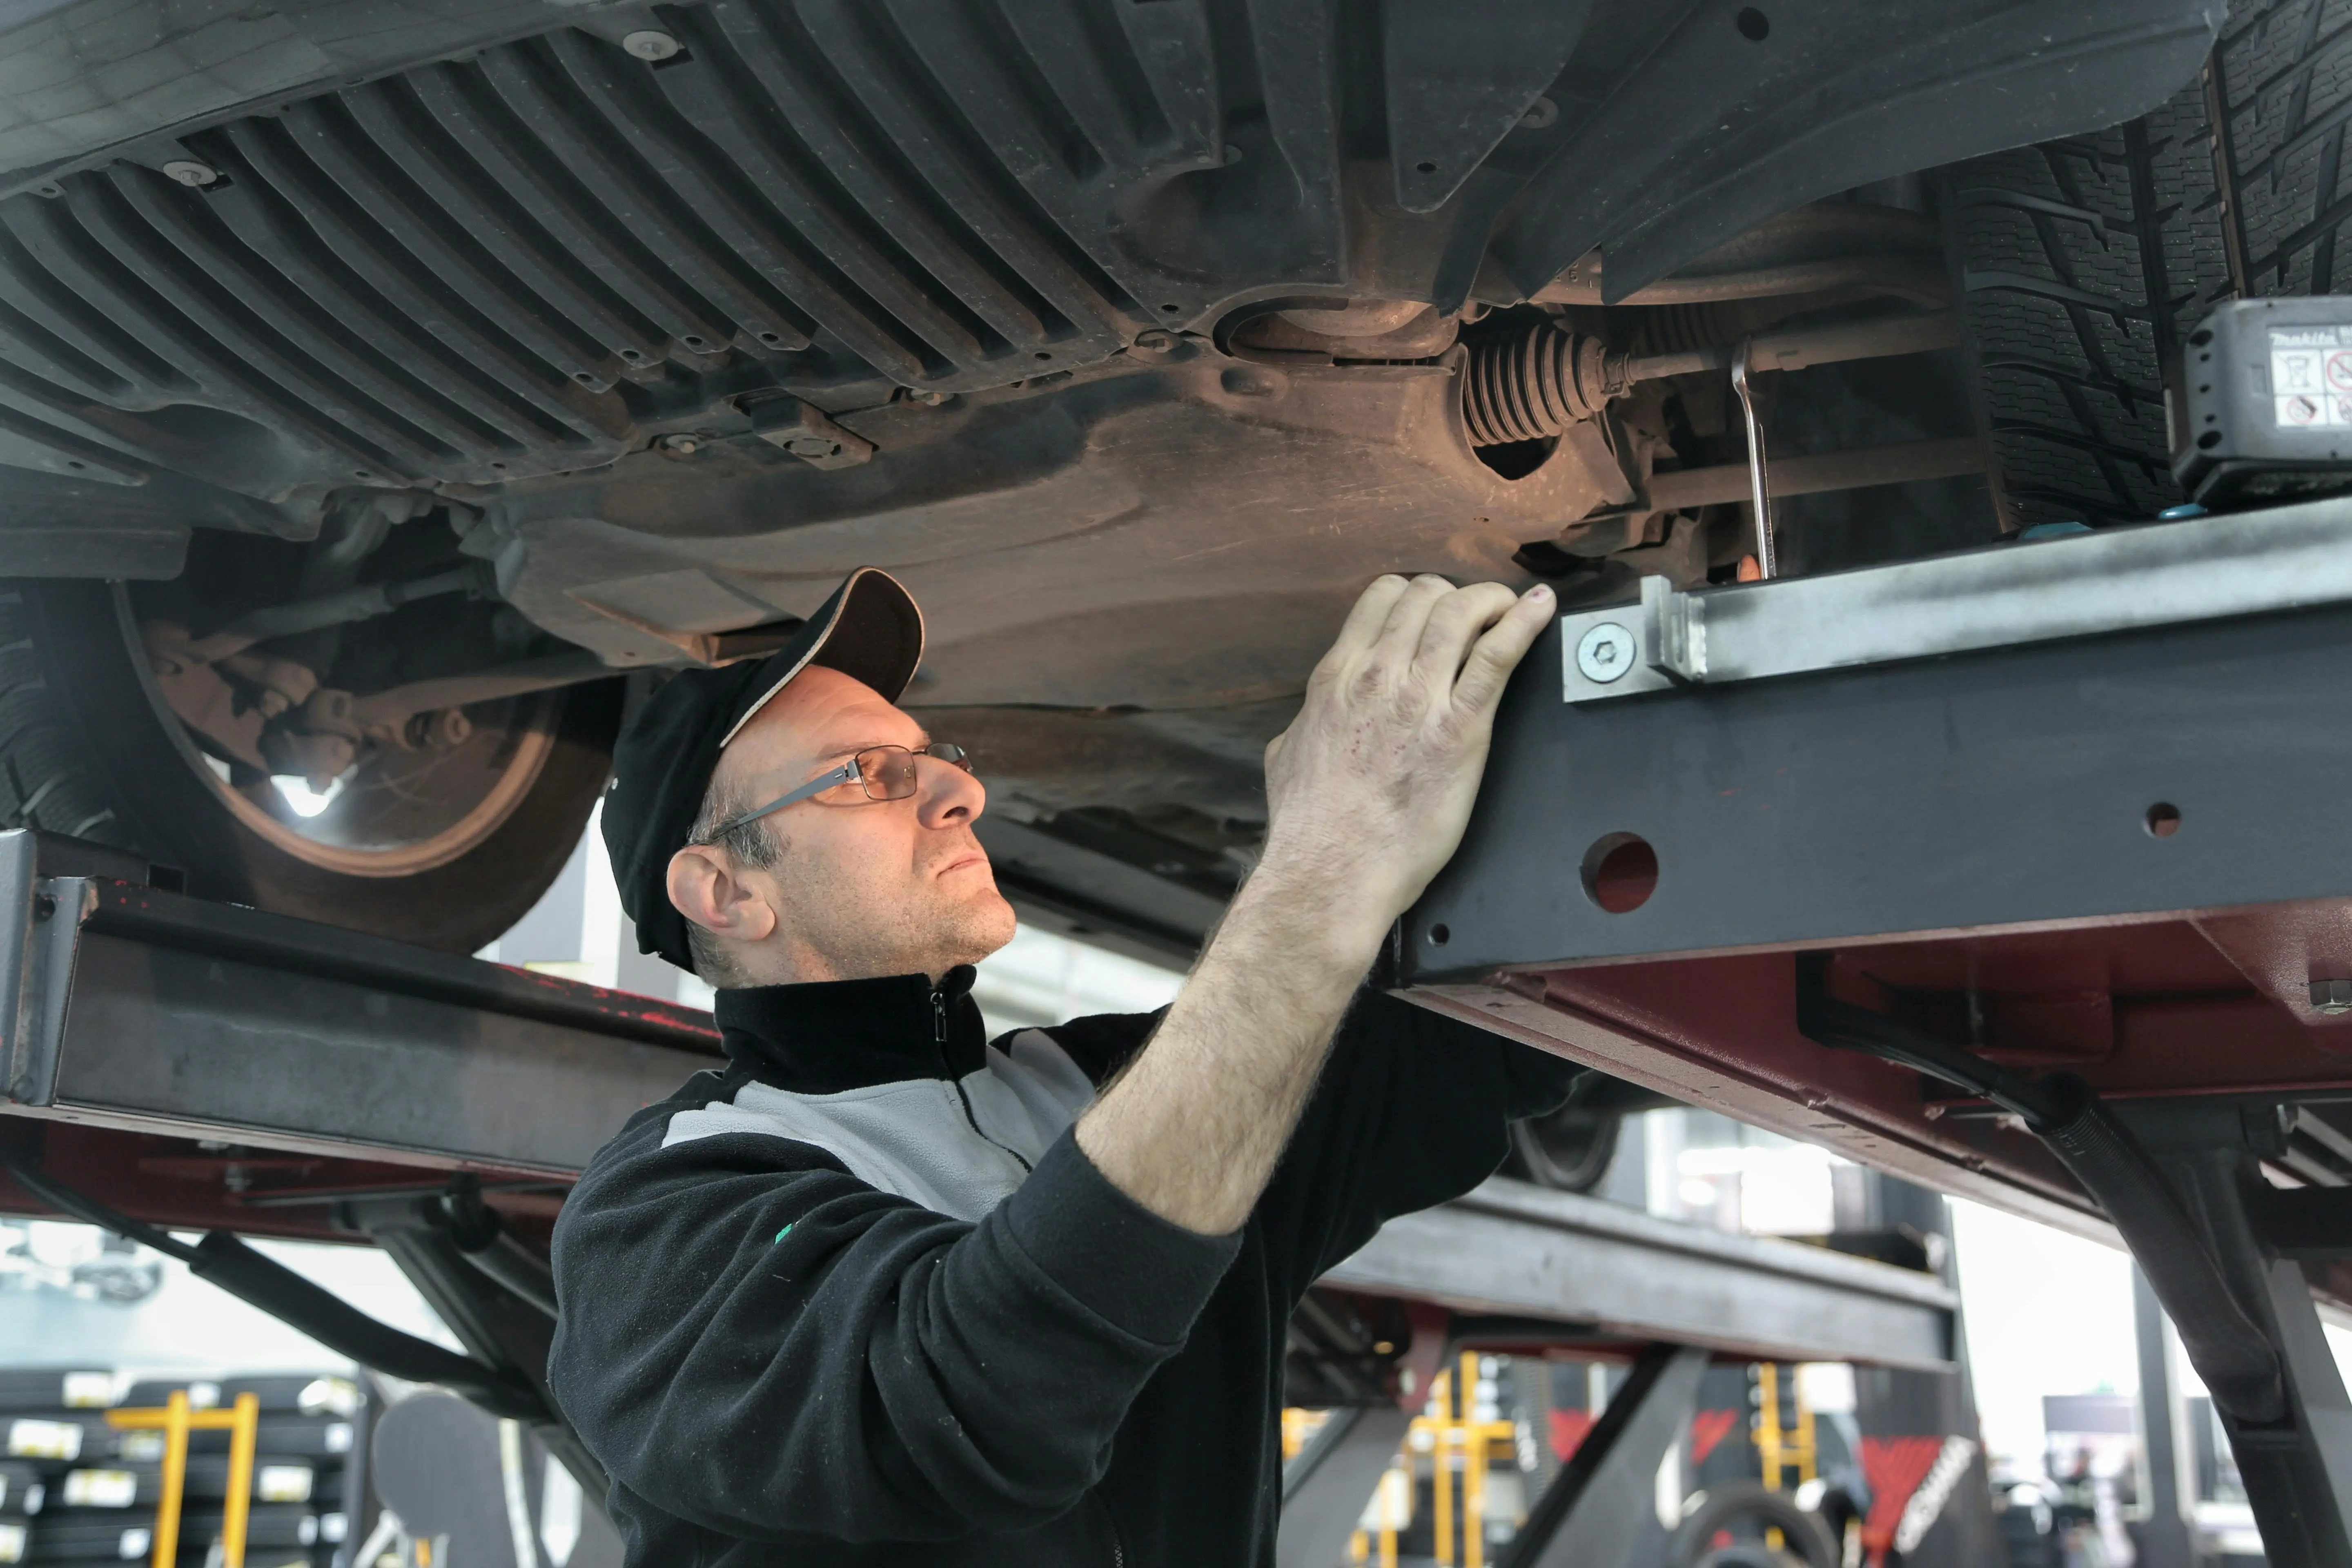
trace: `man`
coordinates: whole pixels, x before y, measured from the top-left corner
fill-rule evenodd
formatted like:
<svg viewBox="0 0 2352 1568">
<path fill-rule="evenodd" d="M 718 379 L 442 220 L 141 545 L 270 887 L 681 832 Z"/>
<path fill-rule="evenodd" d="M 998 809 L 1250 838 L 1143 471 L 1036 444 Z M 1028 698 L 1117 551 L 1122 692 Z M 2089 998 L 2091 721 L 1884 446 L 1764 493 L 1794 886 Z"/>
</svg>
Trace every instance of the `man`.
<svg viewBox="0 0 2352 1568">
<path fill-rule="evenodd" d="M 1391 1215 L 1444 1201 L 1487 1176 L 1505 1153 L 1505 1121 L 1556 1104 L 1572 1072 L 1565 1064 L 1359 988 L 1391 925 L 1455 848 L 1475 793 L 1501 687 L 1552 610 L 1549 592 L 1384 577 L 1365 591 L 1267 760 L 1269 825 L 1263 856 L 1164 1016 L 1090 1018 L 990 1044 L 969 993 L 972 964 L 1009 941 L 1015 924 L 971 829 L 985 795 L 954 748 L 893 705 L 921 658 L 921 617 L 896 581 L 870 568 L 854 574 L 787 647 L 765 660 L 676 677 L 624 738 L 603 818 L 623 897 L 647 946 L 713 981 L 730 1062 L 638 1115 L 594 1160 L 562 1211 L 552 1254 L 562 1311 L 550 1377 L 568 1418 L 613 1477 L 612 1506 L 635 1564 L 1234 1565 L 1271 1563 L 1279 1498 L 1277 1427 L 1286 1318 L 1306 1289 Z"/>
</svg>

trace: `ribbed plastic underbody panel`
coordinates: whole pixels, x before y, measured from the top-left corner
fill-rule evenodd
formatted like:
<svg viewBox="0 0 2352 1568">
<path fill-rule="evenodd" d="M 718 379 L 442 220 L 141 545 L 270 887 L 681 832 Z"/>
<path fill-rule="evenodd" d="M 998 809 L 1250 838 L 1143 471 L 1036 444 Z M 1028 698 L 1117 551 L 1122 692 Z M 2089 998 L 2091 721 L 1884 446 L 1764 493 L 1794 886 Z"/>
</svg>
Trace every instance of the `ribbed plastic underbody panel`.
<svg viewBox="0 0 2352 1568">
<path fill-rule="evenodd" d="M 492 485 L 604 465 L 644 442 L 643 427 L 763 386 L 979 389 L 1104 360 L 1150 325 L 1201 326 L 1243 300 L 1358 293 L 1455 302 L 1530 290 L 1597 242 L 1654 272 L 1781 208 L 1869 177 L 2141 108 L 2193 69 L 2207 24 L 2183 0 L 2103 0 L 2053 21 L 1992 0 L 1927 5 L 1841 0 L 1774 16 L 1769 40 L 1727 8 L 1495 0 L 1438 11 L 1410 0 L 724 0 L 611 14 L 471 53 L 455 37 L 425 62 L 66 160 L 0 206 L 0 464 L 123 486 L 174 472 L 249 497 L 317 500 L 338 486 Z M 651 26 L 682 47 L 650 62 L 618 41 Z M 1948 111 L 1971 72 L 1968 114 Z M 1874 134 L 1825 141 L 1841 122 Z"/>
</svg>

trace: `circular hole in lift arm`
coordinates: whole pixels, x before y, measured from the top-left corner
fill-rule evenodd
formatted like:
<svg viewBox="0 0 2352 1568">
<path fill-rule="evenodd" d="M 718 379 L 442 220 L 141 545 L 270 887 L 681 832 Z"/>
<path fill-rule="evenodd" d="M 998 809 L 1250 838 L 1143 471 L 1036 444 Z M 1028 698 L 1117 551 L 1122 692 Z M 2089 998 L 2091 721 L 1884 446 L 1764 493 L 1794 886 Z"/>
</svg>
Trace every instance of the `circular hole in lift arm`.
<svg viewBox="0 0 2352 1568">
<path fill-rule="evenodd" d="M 1594 841 L 1583 858 L 1580 868 L 1581 884 L 1588 897 L 1603 910 L 1616 915 L 1630 912 L 1644 904 L 1655 889 L 1659 869 L 1655 852 L 1646 840 L 1631 833 L 1611 833 Z"/>
</svg>

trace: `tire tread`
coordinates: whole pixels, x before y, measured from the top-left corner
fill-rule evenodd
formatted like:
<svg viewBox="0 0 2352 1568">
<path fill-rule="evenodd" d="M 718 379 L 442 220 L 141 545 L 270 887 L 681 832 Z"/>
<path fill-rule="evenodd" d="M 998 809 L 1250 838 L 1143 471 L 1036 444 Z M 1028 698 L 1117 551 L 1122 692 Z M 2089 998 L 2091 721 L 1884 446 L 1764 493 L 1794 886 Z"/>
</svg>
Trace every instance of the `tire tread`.
<svg viewBox="0 0 2352 1568">
<path fill-rule="evenodd" d="M 2162 391 L 2179 341 L 2213 307 L 2232 298 L 2324 293 L 2352 285 L 2352 247 L 2337 241 L 2352 213 L 2343 154 L 2352 119 L 2352 0 L 2283 0 L 2239 6 L 2225 25 L 2203 75 L 2150 114 L 2107 131 L 1990 155 L 1944 170 L 1940 180 L 2003 527 L 2066 521 L 2103 523 L 2147 518 L 2184 499 L 2171 476 Z"/>
<path fill-rule="evenodd" d="M 84 752 L 43 668 L 30 607 L 22 590 L 13 584 L 0 584 L 0 827 L 38 829 L 144 853 L 130 833 L 94 759 Z"/>
</svg>

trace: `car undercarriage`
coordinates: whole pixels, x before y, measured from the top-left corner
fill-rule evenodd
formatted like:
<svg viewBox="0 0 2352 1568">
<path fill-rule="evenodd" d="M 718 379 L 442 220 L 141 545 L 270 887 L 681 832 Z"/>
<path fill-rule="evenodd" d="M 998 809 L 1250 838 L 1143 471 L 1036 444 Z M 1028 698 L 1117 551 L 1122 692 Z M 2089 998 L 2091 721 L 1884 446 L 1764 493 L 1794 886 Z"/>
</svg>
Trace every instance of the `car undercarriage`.
<svg viewBox="0 0 2352 1568">
<path fill-rule="evenodd" d="M 687 5 L 49 0 L 0 24 L 0 823 L 129 853 L 144 886 L 465 954 L 506 931 L 554 878 L 596 806 L 619 726 L 668 674 L 772 650 L 852 568 L 887 567 L 923 605 L 929 650 L 905 705 L 971 755 L 991 795 L 979 832 L 1024 920 L 1168 961 L 1196 952 L 1253 860 L 1266 821 L 1261 761 L 1356 593 L 1386 571 L 1555 586 L 1566 616 L 1642 614 L 1648 682 L 1707 712 L 1702 658 L 1655 647 L 1666 616 L 1753 584 L 1968 560 L 2198 511 L 2179 464 L 2200 323 L 2229 303 L 2338 293 L 2352 9 L 2339 0 L 1780 5 L 1271 0 L 719 0 Z M 2110 781 L 1992 743 L 1967 755 L 1942 666 L 1913 666 L 1867 729 L 1791 698 L 1747 760 L 1797 733 L 1860 759 L 1791 808 L 1821 838 L 1660 839 L 1633 903 L 1609 901 L 1636 822 L 1762 784 L 1663 717 L 1591 722 L 1626 751 L 1559 761 L 1550 718 L 1523 695 L 1466 859 L 1403 929 L 1388 978 L 1428 1004 L 1595 1068 L 1555 1119 L 1515 1132 L 1519 1173 L 1581 1191 L 1605 1168 L 1620 1116 L 1669 1096 L 1712 1104 L 2048 1220 L 2109 1235 L 2114 1194 L 2024 1135 L 2045 1128 L 1873 1011 L 2007 1068 L 2077 1069 L 2158 1148 L 2212 1150 L 2147 1104 L 2223 1105 L 2251 1129 L 2192 1207 L 2255 1168 L 2313 1189 L 2352 1184 L 2341 1062 L 2316 984 L 2330 871 L 2063 899 L 2075 806 Z M 2042 881 L 1881 825 L 1873 811 L 1922 803 L 2048 860 Z M 2221 702 L 2177 726 L 2242 772 L 2277 760 Z M 1808 903 L 1822 883 L 1877 889 L 1888 866 L 1923 866 L 1921 908 Z M 2190 996 L 2252 1045 L 2225 1070 L 2169 1022 Z M 2347 1302 L 2339 1247 L 2297 1242 L 2291 1290 Z M 2116 643 L 2049 677 L 2053 714 L 2092 679 L 2138 679 Z M 2229 797 L 2251 817 L 2323 791 L 2289 769 Z M 1712 894 L 1611 925 L 1696 865 Z M 2181 811 L 2134 796 L 2132 830 L 2168 840 Z M 2324 649 L 2293 688 L 2324 700 Z M 2074 740 L 2121 716 L 2085 703 Z"/>
<path fill-rule="evenodd" d="M 242 14 L 186 31 L 68 5 L 25 27 L 0 73 L 23 118 L 0 132 L 0 444 L 11 478 L 0 528 L 45 685 L 128 730 L 17 765 L 16 820 L 136 847 L 209 892 L 470 951 L 529 905 L 593 798 L 563 760 L 606 742 L 619 706 L 583 684 L 740 656 L 771 643 L 854 565 L 892 569 L 925 605 L 932 650 L 909 701 L 982 763 L 1010 879 L 1114 939 L 1187 951 L 1247 862 L 1264 816 L 1256 763 L 1347 601 L 1380 571 L 1558 582 L 1568 603 L 1730 577 L 1755 549 L 1731 353 L 1754 339 L 1791 570 L 1811 570 L 1981 542 L 2065 500 L 1993 483 L 1973 366 L 1957 229 L 2050 222 L 2040 192 L 1972 193 L 1959 160 L 2120 122 L 2173 96 L 2210 49 L 2212 16 L 2192 5 L 1932 8 L 1342 7 L 1116 5 L 511 8 L 359 26 L 360 5 Z M 2097 207 L 2144 184 L 2126 136 L 2055 152 L 2041 179 L 2081 185 L 2092 238 L 2111 237 Z M 2137 516 L 2158 479 L 2093 449 L 2087 507 Z M 2100 374 L 2131 399 L 2157 377 L 2153 359 Z"/>
</svg>

